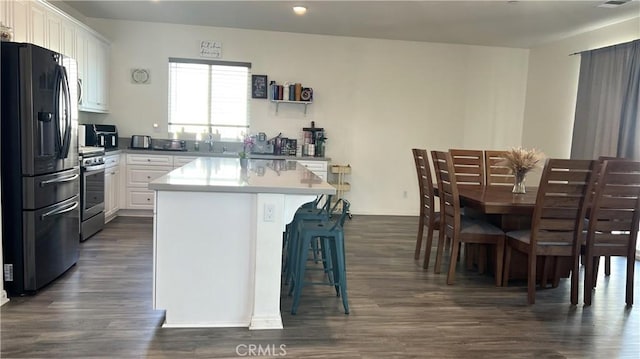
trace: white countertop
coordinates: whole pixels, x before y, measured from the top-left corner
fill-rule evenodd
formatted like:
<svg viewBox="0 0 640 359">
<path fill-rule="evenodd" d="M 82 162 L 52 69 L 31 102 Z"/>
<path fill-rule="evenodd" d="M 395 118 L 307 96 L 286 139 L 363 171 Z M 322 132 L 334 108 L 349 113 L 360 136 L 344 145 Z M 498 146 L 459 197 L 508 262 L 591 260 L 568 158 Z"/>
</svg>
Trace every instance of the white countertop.
<svg viewBox="0 0 640 359">
<path fill-rule="evenodd" d="M 263 193 L 306 194 L 336 194 L 335 188 L 295 161 L 275 160 L 260 160 L 250 159 L 247 169 L 242 169 L 238 158 L 199 157 L 195 160 L 151 182 L 148 188 L 153 190 L 203 192 Z"/>
<path fill-rule="evenodd" d="M 193 157 L 209 157 L 232 158 L 238 158 L 238 152 L 217 152 L 195 151 L 191 150 L 185 151 L 159 150 L 147 149 L 133 149 L 124 147 L 119 149 L 124 153 L 131 154 L 160 155 L 182 156 Z M 282 159 L 292 161 L 331 161 L 331 157 L 324 157 L 302 156 L 301 157 L 280 155 L 264 154 L 253 153 L 249 154 L 249 159 L 276 160 Z M 111 153 L 108 150 L 107 155 Z"/>
</svg>

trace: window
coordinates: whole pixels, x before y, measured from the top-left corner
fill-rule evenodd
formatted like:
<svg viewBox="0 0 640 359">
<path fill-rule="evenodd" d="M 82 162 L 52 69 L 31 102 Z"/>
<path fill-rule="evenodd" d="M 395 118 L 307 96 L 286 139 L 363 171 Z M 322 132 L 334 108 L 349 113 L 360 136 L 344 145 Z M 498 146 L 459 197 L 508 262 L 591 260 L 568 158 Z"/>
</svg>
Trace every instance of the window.
<svg viewBox="0 0 640 359">
<path fill-rule="evenodd" d="M 235 62 L 198 60 L 169 58 L 169 104 L 168 131 L 174 133 L 192 133 L 204 138 L 204 134 L 212 133 L 219 134 L 222 140 L 233 141 L 241 140 L 248 131 L 249 124 L 250 72 L 251 64 Z"/>
</svg>

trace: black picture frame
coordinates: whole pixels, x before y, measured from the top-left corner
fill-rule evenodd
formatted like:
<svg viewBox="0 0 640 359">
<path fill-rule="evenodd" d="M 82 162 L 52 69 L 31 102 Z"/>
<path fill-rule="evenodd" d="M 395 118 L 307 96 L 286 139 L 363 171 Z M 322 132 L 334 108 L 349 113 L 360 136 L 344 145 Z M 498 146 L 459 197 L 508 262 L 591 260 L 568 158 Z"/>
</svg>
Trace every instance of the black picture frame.
<svg viewBox="0 0 640 359">
<path fill-rule="evenodd" d="M 252 81 L 251 79 L 252 87 L 251 93 L 253 98 L 260 99 L 267 99 L 268 95 L 268 90 L 267 75 L 252 75 Z"/>
</svg>

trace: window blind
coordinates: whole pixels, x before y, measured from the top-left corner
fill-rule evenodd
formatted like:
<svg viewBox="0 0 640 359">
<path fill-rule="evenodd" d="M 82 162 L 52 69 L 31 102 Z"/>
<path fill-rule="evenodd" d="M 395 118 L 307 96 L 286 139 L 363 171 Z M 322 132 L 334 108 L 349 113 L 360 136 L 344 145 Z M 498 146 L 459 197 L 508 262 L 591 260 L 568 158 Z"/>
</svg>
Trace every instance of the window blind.
<svg viewBox="0 0 640 359">
<path fill-rule="evenodd" d="M 222 61 L 213 61 L 169 58 L 169 114 L 168 123 L 170 132 L 207 133 L 219 133 L 222 139 L 231 140 L 241 139 L 246 134 L 249 124 L 250 64 Z"/>
</svg>

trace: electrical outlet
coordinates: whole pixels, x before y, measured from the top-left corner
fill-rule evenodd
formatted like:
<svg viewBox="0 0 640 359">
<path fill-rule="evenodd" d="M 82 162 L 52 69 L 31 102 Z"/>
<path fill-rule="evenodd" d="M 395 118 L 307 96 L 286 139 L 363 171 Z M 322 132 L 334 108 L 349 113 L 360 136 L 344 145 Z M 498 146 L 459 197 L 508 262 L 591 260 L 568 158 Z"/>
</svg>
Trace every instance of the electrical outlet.
<svg viewBox="0 0 640 359">
<path fill-rule="evenodd" d="M 274 222 L 275 220 L 275 206 L 274 204 L 266 203 L 264 206 L 264 216 L 263 220 L 266 222 Z"/>
</svg>

